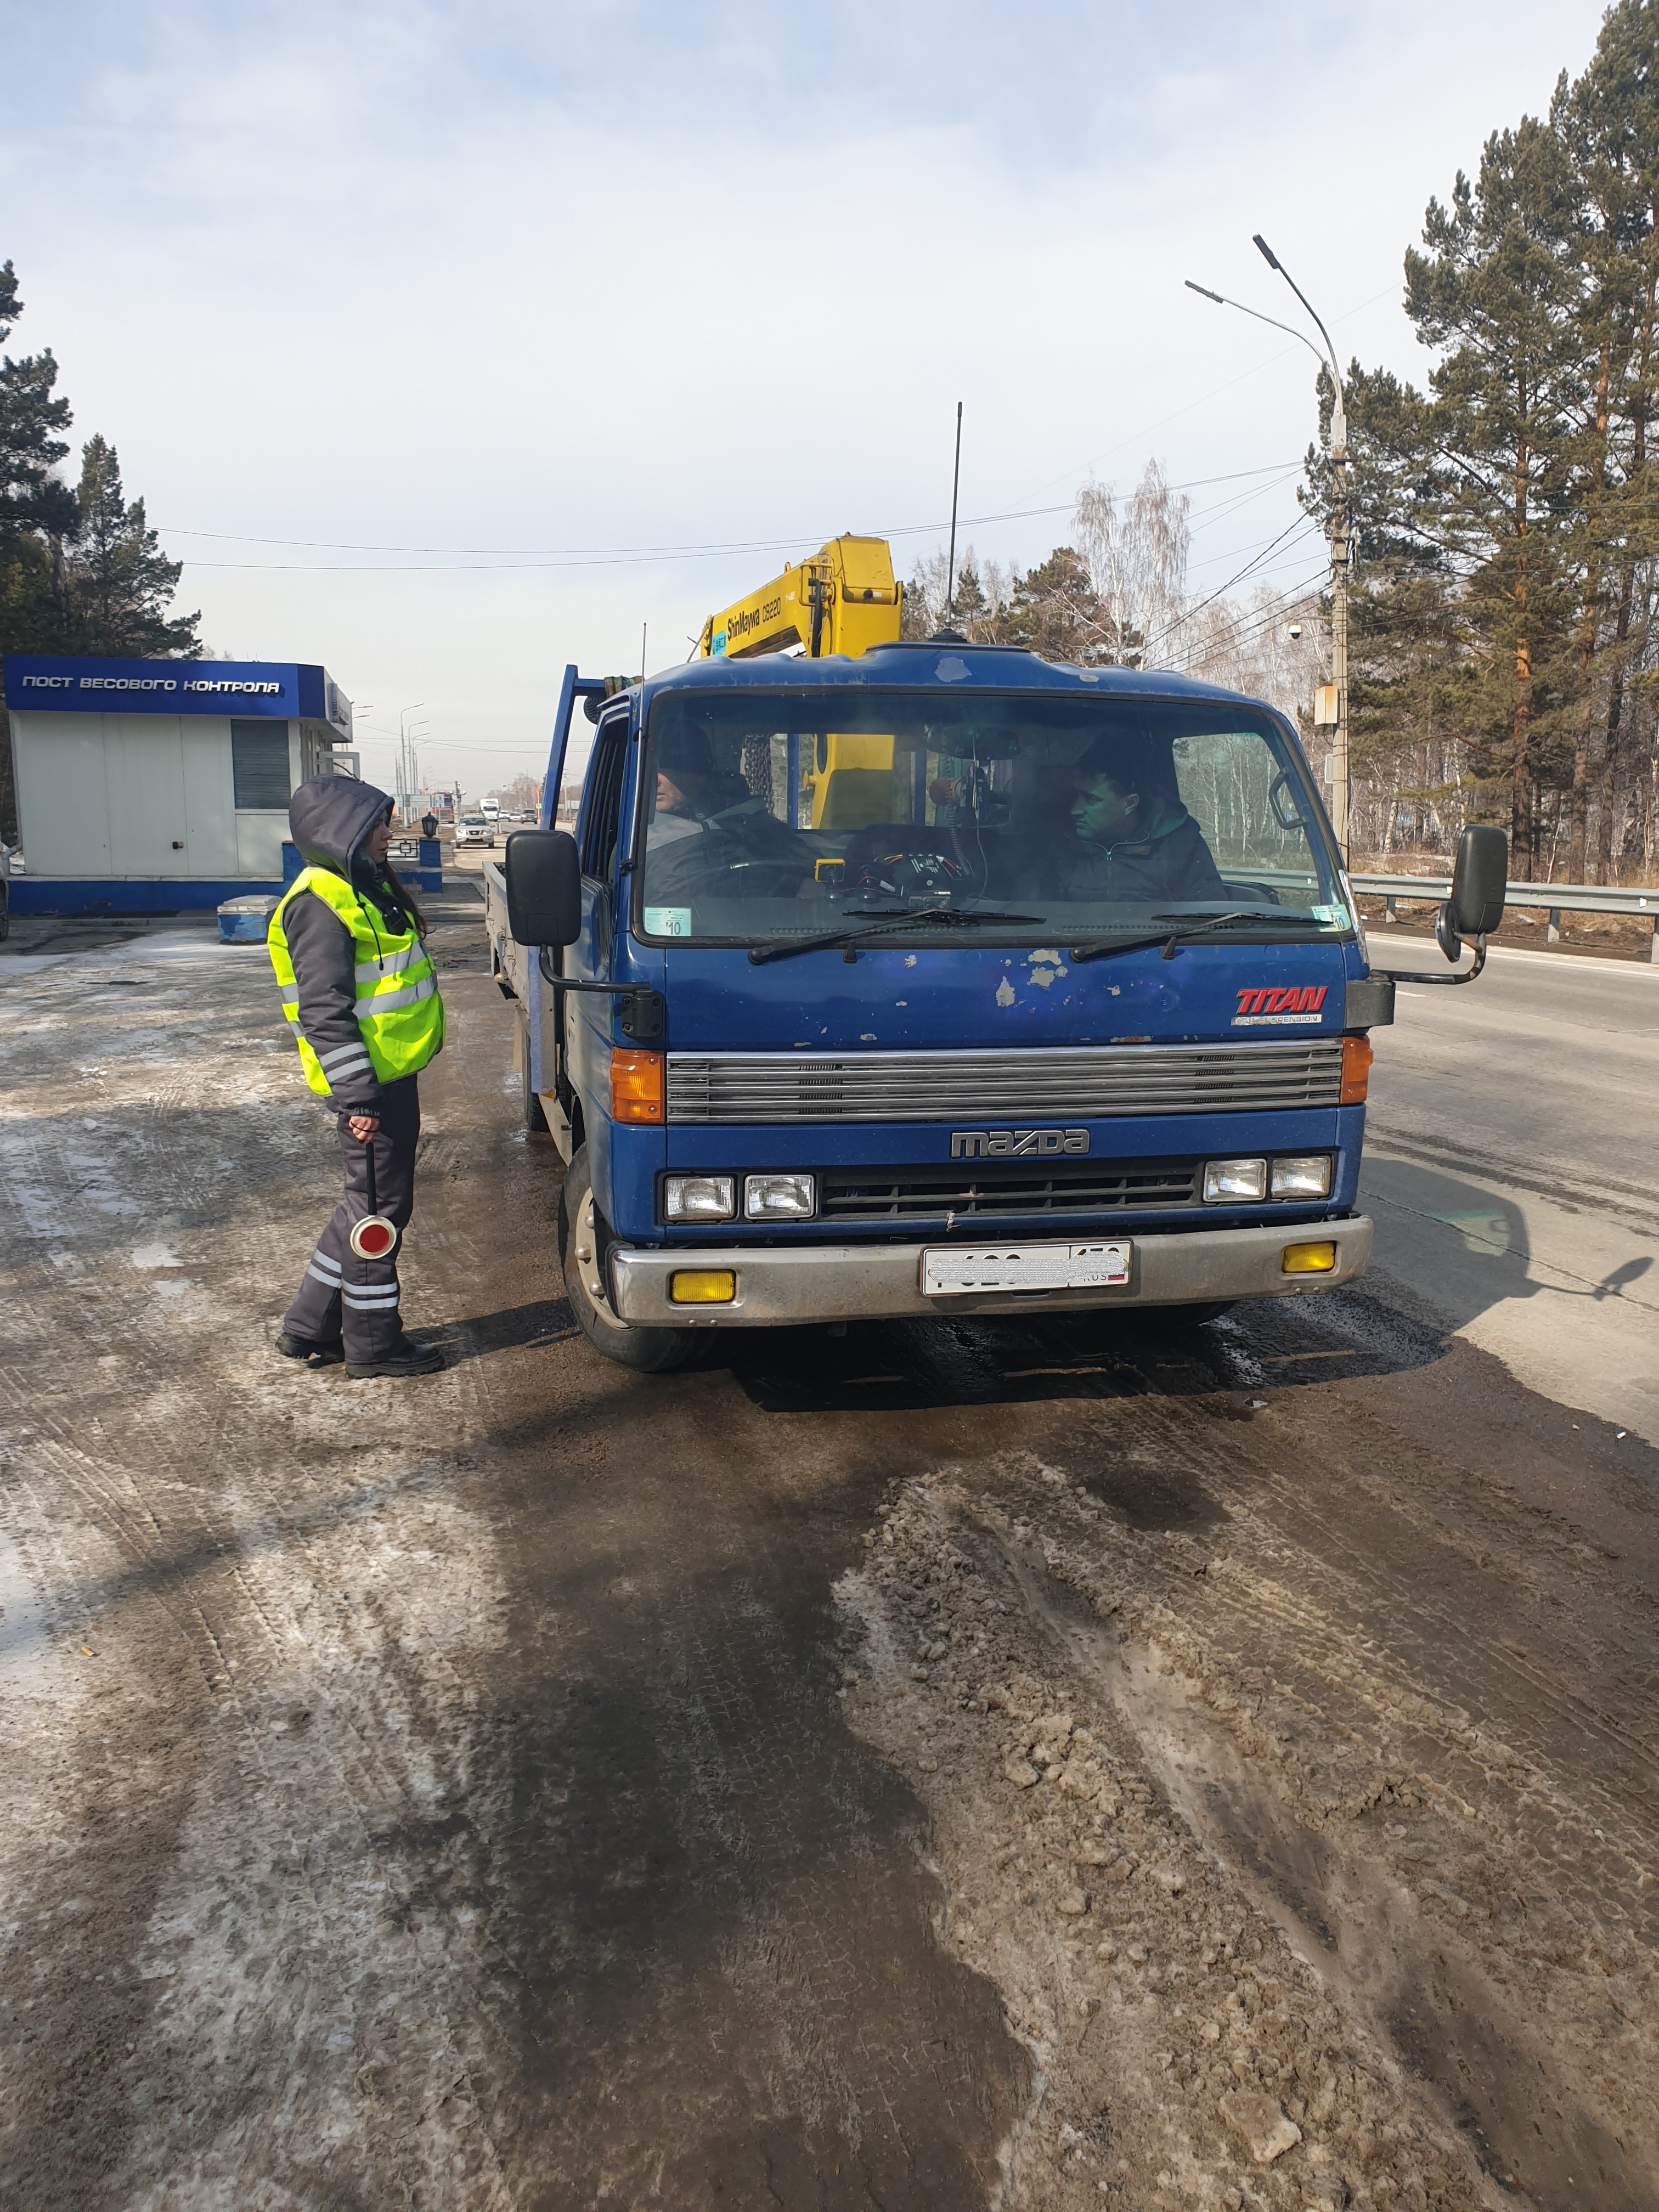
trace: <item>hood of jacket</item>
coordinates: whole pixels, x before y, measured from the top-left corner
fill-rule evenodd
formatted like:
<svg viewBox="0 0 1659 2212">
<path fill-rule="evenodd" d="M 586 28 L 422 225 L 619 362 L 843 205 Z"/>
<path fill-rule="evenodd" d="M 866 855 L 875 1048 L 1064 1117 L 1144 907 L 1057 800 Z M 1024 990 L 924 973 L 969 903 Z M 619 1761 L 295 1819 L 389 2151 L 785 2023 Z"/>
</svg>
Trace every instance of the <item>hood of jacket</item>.
<svg viewBox="0 0 1659 2212">
<path fill-rule="evenodd" d="M 311 779 L 300 785 L 291 797 L 289 816 L 291 834 L 304 866 L 325 868 L 350 881 L 366 877 L 372 882 L 378 874 L 359 850 L 374 824 L 385 818 L 393 802 L 388 794 L 354 777 L 331 775 Z"/>
</svg>

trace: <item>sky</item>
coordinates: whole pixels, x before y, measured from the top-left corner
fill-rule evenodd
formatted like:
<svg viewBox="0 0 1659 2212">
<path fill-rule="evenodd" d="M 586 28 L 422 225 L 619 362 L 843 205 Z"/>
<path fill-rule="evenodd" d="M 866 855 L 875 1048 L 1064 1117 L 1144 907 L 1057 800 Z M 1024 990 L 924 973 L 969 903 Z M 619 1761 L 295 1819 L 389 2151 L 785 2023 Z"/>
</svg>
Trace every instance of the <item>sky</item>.
<svg viewBox="0 0 1659 2212">
<path fill-rule="evenodd" d="M 561 670 L 631 672 L 684 659 L 707 614 L 842 530 L 889 532 L 901 574 L 945 542 L 957 402 L 963 403 L 960 537 L 1000 562 L 1030 566 L 1067 538 L 1071 503 L 1085 477 L 1130 487 L 1152 457 L 1192 493 L 1194 587 L 1217 588 L 1296 520 L 1295 471 L 1314 430 L 1313 360 L 1299 343 L 1183 289 L 1188 276 L 1291 322 L 1297 304 L 1250 244 L 1261 231 L 1328 322 L 1340 355 L 1422 378 L 1430 366 L 1401 309 L 1402 254 L 1491 132 L 1546 106 L 1557 74 L 1589 60 L 1602 9 L 1581 0 L 1401 0 L 1306 9 L 1273 0 L 844 5 L 793 15 L 696 0 L 397 6 L 3 0 L 9 115 L 0 142 L 0 258 L 15 261 L 26 309 L 12 350 L 54 349 L 80 437 L 108 436 L 217 653 L 323 662 L 357 703 L 364 774 L 389 785 L 399 715 L 417 729 L 422 771 L 475 794 L 543 763 Z M 1256 574 L 1285 587 L 1319 570 L 1321 546 L 1292 534 Z"/>
</svg>

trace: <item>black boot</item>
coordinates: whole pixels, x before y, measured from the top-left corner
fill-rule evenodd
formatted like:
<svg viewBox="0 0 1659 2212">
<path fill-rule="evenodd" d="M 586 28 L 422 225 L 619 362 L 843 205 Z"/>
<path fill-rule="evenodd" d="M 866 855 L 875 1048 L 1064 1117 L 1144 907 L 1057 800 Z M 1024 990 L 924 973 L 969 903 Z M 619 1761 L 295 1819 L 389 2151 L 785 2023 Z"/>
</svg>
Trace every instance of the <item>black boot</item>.
<svg viewBox="0 0 1659 2212">
<path fill-rule="evenodd" d="M 352 1379 L 410 1376 L 438 1371 L 446 1365 L 441 1351 L 417 1344 L 405 1335 L 387 1352 L 371 1361 L 346 1361 L 346 1373 Z"/>
<path fill-rule="evenodd" d="M 318 1341 L 282 1333 L 276 1339 L 276 1350 L 284 1358 L 305 1361 L 314 1369 L 342 1363 L 345 1355 L 340 1341 Z"/>
</svg>

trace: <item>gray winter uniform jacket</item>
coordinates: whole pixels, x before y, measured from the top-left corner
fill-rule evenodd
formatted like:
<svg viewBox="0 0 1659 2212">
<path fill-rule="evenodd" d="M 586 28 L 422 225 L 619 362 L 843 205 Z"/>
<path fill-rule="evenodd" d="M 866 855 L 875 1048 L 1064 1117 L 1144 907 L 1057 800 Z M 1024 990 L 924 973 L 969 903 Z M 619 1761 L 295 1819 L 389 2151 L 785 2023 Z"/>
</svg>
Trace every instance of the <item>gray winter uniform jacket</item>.
<svg viewBox="0 0 1659 2212">
<path fill-rule="evenodd" d="M 411 926 L 392 884 L 361 849 L 371 830 L 386 817 L 393 802 L 386 793 L 351 777 L 328 776 L 311 779 L 296 788 L 290 803 L 290 830 L 304 866 L 327 869 L 344 879 L 398 931 Z M 283 911 L 283 924 L 298 988 L 300 1026 L 320 1060 L 327 1061 L 331 1050 L 362 1041 L 356 1011 L 355 950 L 350 934 L 327 903 L 307 891 L 289 899 Z M 333 1109 L 343 1114 L 373 1113 L 380 1101 L 381 1086 L 370 1068 L 331 1082 Z"/>
</svg>

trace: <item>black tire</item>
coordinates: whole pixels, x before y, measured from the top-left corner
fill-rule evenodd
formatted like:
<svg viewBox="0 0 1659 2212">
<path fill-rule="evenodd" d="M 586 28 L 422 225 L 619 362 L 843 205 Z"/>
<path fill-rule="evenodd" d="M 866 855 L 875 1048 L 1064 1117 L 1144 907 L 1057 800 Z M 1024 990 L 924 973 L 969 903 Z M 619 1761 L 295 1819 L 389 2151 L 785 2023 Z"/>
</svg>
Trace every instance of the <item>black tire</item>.
<svg viewBox="0 0 1659 2212">
<path fill-rule="evenodd" d="M 0 942 L 9 938 L 9 894 L 3 883 L 0 883 Z"/>
<path fill-rule="evenodd" d="M 532 1085 L 531 1043 L 527 1021 L 520 1010 L 518 1015 L 520 1054 L 522 1073 L 522 1114 L 524 1127 L 530 1135 L 550 1134 L 550 1126 L 544 1109 Z"/>
<path fill-rule="evenodd" d="M 601 1222 L 594 1206 L 586 1146 L 578 1147 L 564 1176 L 559 1215 L 559 1243 L 567 1297 L 578 1323 L 592 1347 L 609 1361 L 637 1372 L 663 1373 L 684 1365 L 699 1350 L 698 1331 L 629 1325 L 618 1320 L 611 1310 L 605 1269 L 599 1261 Z"/>
</svg>

